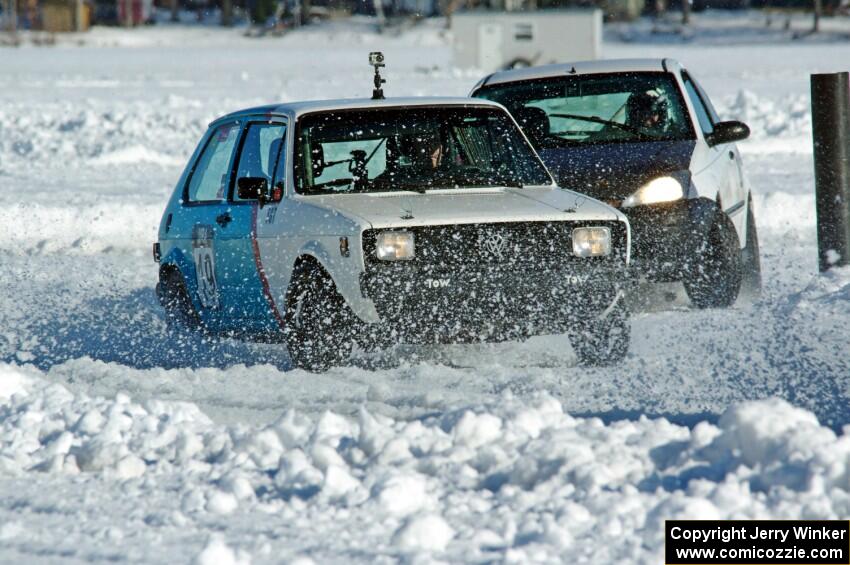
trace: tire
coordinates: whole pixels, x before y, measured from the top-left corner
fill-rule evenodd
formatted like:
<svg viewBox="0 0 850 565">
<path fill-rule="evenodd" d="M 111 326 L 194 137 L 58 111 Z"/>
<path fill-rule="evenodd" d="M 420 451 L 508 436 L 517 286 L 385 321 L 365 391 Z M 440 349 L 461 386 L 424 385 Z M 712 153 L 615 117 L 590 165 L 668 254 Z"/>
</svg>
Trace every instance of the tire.
<svg viewBox="0 0 850 565">
<path fill-rule="evenodd" d="M 349 358 L 352 348 L 352 329 L 354 325 L 354 316 L 337 290 L 331 278 L 320 268 L 313 264 L 305 263 L 296 268 L 289 288 L 285 321 L 284 339 L 294 367 L 312 371 L 321 371 L 344 364 Z"/>
<path fill-rule="evenodd" d="M 607 366 L 619 363 L 628 352 L 630 341 L 630 329 L 629 312 L 622 299 L 604 319 L 594 319 L 587 322 L 583 327 L 577 328 L 570 336 L 571 344 L 578 358 L 580 364 L 584 366 Z"/>
<path fill-rule="evenodd" d="M 197 331 L 201 329 L 201 321 L 191 301 L 181 273 L 175 269 L 169 269 L 161 280 L 158 290 L 160 301 L 165 311 L 165 319 L 169 331 Z"/>
<path fill-rule="evenodd" d="M 737 233 L 730 219 L 723 213 L 718 211 L 715 215 L 706 238 L 700 243 L 683 279 L 684 286 L 692 305 L 700 309 L 729 307 L 735 302 L 740 291 L 742 278 L 741 252 Z"/>
<path fill-rule="evenodd" d="M 756 224 L 753 209 L 752 199 L 751 196 L 748 201 L 747 227 L 746 244 L 742 252 L 742 277 L 741 294 L 752 300 L 758 299 L 761 295 L 762 283 L 762 275 L 761 271 L 759 242 Z"/>
<path fill-rule="evenodd" d="M 368 354 L 373 353 L 391 348 L 399 344 L 399 340 L 393 335 L 379 324 L 360 324 L 356 332 L 355 341 L 361 350 Z"/>
</svg>

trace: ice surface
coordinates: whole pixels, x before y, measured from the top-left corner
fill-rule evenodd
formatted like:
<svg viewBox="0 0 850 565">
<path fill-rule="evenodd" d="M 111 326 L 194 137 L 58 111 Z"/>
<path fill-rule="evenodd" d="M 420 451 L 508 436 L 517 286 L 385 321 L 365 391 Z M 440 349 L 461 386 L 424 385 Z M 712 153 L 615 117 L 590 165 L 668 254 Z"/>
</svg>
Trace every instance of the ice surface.
<svg viewBox="0 0 850 565">
<path fill-rule="evenodd" d="M 752 34 L 750 45 L 726 45 L 714 20 L 705 36 L 664 44 L 637 24 L 626 42 L 605 42 L 605 56 L 675 56 L 703 82 L 724 117 L 746 119 L 754 135 L 740 146 L 753 188 L 766 284 L 763 299 L 724 311 L 691 311 L 675 300 L 670 309 L 634 316 L 632 353 L 621 366 L 605 369 L 578 368 L 565 336 L 546 336 L 521 344 L 398 349 L 388 357 L 362 357 L 355 366 L 316 375 L 290 369 L 286 352 L 279 346 L 199 339 L 169 341 L 153 291 L 157 273 L 149 253 L 165 200 L 208 121 L 233 109 L 276 101 L 368 95 L 372 91 L 365 53 L 380 48 L 387 54 L 387 93 L 465 95 L 480 76 L 452 69 L 446 36 L 433 21 L 399 36 L 379 37 L 362 21 L 258 40 L 214 28 L 97 29 L 52 48 L 0 50 L 0 463 L 0 563 L 119 561 L 222 563 L 313 563 L 468 561 L 661 563 L 664 518 L 840 518 L 850 514 L 850 444 L 842 427 L 850 422 L 850 361 L 846 328 L 850 313 L 850 273 L 846 268 L 818 276 L 807 73 L 832 71 L 850 56 L 848 44 Z"/>
</svg>

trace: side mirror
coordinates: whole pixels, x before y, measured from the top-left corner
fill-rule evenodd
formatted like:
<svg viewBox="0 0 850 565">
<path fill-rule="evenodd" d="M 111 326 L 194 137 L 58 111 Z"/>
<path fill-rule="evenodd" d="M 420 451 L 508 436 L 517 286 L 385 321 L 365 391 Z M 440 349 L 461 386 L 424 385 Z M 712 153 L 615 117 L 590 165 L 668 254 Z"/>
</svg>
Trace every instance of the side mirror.
<svg viewBox="0 0 850 565">
<path fill-rule="evenodd" d="M 237 184 L 237 193 L 239 198 L 243 200 L 258 200 L 261 206 L 268 202 L 268 179 L 261 177 L 243 177 L 238 179 Z"/>
<path fill-rule="evenodd" d="M 713 132 L 706 137 L 707 143 L 711 146 L 739 141 L 743 140 L 749 137 L 750 133 L 750 129 L 745 123 L 738 121 L 726 121 L 715 124 Z"/>
</svg>

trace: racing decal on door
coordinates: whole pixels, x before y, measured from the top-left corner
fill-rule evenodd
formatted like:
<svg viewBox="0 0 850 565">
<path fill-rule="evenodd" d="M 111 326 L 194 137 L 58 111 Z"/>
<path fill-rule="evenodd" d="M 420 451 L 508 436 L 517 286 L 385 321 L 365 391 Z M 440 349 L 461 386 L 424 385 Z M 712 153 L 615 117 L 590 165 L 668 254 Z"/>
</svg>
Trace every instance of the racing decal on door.
<svg viewBox="0 0 850 565">
<path fill-rule="evenodd" d="M 285 322 L 283 317 L 278 309 L 271 291 L 268 278 L 265 271 L 261 258 L 258 237 L 258 233 L 262 226 L 258 221 L 258 212 L 259 208 L 256 204 L 252 209 L 252 228 L 251 232 L 252 238 L 252 244 L 257 271 L 262 285 L 264 295 L 269 305 L 271 312 L 280 328 L 284 328 Z M 274 219 L 274 213 L 268 213 L 267 220 L 271 223 Z M 277 205 L 273 208 L 276 214 Z"/>
<path fill-rule="evenodd" d="M 215 268 L 213 238 L 214 233 L 212 226 L 204 225 L 197 225 L 193 227 L 192 250 L 196 271 L 198 293 L 200 301 L 204 308 L 217 309 L 219 305 L 219 295 L 215 273 Z"/>
</svg>

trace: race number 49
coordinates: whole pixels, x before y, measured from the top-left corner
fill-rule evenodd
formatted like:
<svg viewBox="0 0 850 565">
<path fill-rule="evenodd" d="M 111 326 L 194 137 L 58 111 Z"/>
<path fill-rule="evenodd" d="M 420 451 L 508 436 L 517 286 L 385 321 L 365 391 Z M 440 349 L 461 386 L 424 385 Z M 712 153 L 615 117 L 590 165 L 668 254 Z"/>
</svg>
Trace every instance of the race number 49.
<svg viewBox="0 0 850 565">
<path fill-rule="evenodd" d="M 219 296 L 215 273 L 214 249 L 213 244 L 213 231 L 211 226 L 197 225 L 193 231 L 192 253 L 195 265 L 199 298 L 203 307 L 214 309 L 219 307 Z"/>
</svg>

